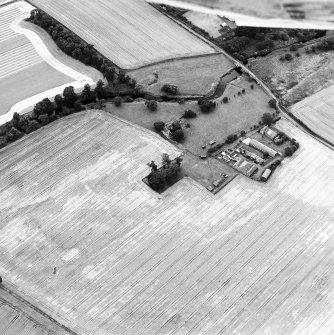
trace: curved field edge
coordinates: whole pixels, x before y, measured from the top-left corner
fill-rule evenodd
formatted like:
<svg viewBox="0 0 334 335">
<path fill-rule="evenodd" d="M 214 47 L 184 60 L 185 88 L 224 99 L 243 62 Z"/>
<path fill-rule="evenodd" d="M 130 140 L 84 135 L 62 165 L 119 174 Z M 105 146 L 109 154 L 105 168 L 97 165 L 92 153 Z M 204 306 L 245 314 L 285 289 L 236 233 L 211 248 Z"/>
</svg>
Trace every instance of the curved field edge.
<svg viewBox="0 0 334 335">
<path fill-rule="evenodd" d="M 169 332 L 223 334 L 254 332 L 276 334 L 285 334 L 305 330 L 304 334 L 311 334 L 320 329 L 323 334 L 331 334 L 334 307 L 331 303 L 334 287 L 330 277 L 333 273 L 332 255 L 334 200 L 333 152 L 286 121 L 280 121 L 277 126 L 302 145 L 296 155 L 279 167 L 267 184 L 260 184 L 239 176 L 215 197 L 187 177 L 159 196 L 142 183 L 142 179 L 148 172 L 147 161 L 159 159 L 161 153 L 179 154 L 173 146 L 156 135 L 101 112 L 87 111 L 57 121 L 2 149 L 0 157 L 0 247 L 2 254 L 0 269 L 6 282 L 18 288 L 30 302 L 38 301 L 40 308 L 80 333 L 97 334 L 148 334 Z M 52 273 L 57 266 L 57 275 Z"/>
<path fill-rule="evenodd" d="M 47 46 L 52 44 L 50 43 L 45 44 L 41 38 L 37 33 L 39 29 L 30 30 L 31 25 L 27 24 L 26 22 L 22 23 L 23 17 L 17 19 L 12 23 L 11 27 L 14 31 L 27 37 L 37 52 L 46 63 L 56 70 L 74 79 L 74 81 L 53 88 L 39 93 L 21 101 L 13 105 L 8 112 L 0 117 L 0 125 L 12 119 L 13 114 L 16 112 L 20 114 L 27 112 L 38 102 L 47 97 L 52 98 L 57 94 L 62 93 L 65 87 L 72 86 L 77 90 L 83 88 L 86 83 L 93 85 L 95 84 L 98 77 L 95 72 L 85 70 L 83 74 L 61 62 L 63 58 L 62 56 L 59 61 L 56 51 L 50 52 Z M 34 8 L 25 2 L 19 2 L 12 4 L 15 6 L 20 6 L 23 12 L 30 13 L 30 10 Z M 84 69 L 84 64 L 80 68 L 78 64 L 75 68 L 79 70 Z M 42 37 L 46 39 L 46 35 Z M 69 63 L 73 65 L 73 62 Z"/>
<path fill-rule="evenodd" d="M 216 52 L 209 44 L 182 28 L 148 4 L 143 0 L 130 3 L 124 0 L 113 1 L 112 8 L 108 1 L 102 1 L 92 4 L 88 2 L 83 6 L 78 2 L 57 1 L 57 3 L 50 1 L 29 0 L 32 4 L 43 10 L 87 42 L 93 44 L 95 49 L 118 66 L 126 70 L 130 70 L 141 66 L 176 57 L 198 55 Z"/>
</svg>

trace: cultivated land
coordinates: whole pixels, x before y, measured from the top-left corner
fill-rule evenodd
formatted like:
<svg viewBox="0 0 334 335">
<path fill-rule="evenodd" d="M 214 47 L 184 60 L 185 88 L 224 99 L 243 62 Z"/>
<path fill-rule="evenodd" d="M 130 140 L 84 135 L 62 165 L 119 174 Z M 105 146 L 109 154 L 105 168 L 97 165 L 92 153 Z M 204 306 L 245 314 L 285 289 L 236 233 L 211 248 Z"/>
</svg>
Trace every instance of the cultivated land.
<svg viewBox="0 0 334 335">
<path fill-rule="evenodd" d="M 291 107 L 291 112 L 317 134 L 325 139 L 330 142 L 334 144 L 334 85 L 307 98 L 296 104 Z"/>
<path fill-rule="evenodd" d="M 158 160 L 161 152 L 177 155 L 174 147 L 153 134 L 126 124 L 106 114 L 90 111 L 59 120 L 3 149 L 0 156 L 0 248 L 1 252 L 0 271 L 8 285 L 16 285 L 30 301 L 38 301 L 41 308 L 82 334 L 254 334 L 332 334 L 334 329 L 333 243 L 334 187 L 333 179 L 334 153 L 284 120 L 277 126 L 300 142 L 301 147 L 295 156 L 280 167 L 266 185 L 239 176 L 215 197 L 190 179 L 184 179 L 159 196 L 140 181 L 148 173 L 147 160 Z"/>
<path fill-rule="evenodd" d="M 204 42 L 175 23 L 148 4 L 143 0 L 134 1 L 122 0 L 111 1 L 104 0 L 83 2 L 78 0 L 73 1 L 31 0 L 33 4 L 45 11 L 67 27 L 87 42 L 93 44 L 96 49 L 120 67 L 125 69 L 136 68 L 148 64 L 176 57 L 215 53 L 214 49 Z"/>
<path fill-rule="evenodd" d="M 0 8 L 0 63 L 2 66 L 0 70 L 0 88 L 2 88 L 0 114 L 0 124 L 10 120 L 14 112 L 22 113 L 30 109 L 39 101 L 46 97 L 51 98 L 57 94 L 62 92 L 66 86 L 71 85 L 76 88 L 81 88 L 87 83 L 93 85 L 95 81 L 101 77 L 101 75 L 97 75 L 95 69 L 92 70 L 77 61 L 71 60 L 65 57 L 55 45 L 51 38 L 41 34 L 44 41 L 37 35 L 40 31 L 32 25 L 21 21 L 25 18 L 29 17 L 30 11 L 33 7 L 24 2 L 17 2 Z"/>
<path fill-rule="evenodd" d="M 72 335 L 72 333 L 68 332 L 55 322 L 39 312 L 32 306 L 28 304 L 10 291 L 0 287 L 0 333 L 3 335 L 56 335 Z"/>
<path fill-rule="evenodd" d="M 161 88 L 165 83 L 177 85 L 181 95 L 204 95 L 210 91 L 223 75 L 231 70 L 235 66 L 224 54 L 214 54 L 212 55 L 208 55 L 183 59 L 177 59 L 170 61 L 148 66 L 129 72 L 130 76 L 136 79 L 138 84 L 142 85 L 146 90 L 155 94 L 161 94 Z"/>
<path fill-rule="evenodd" d="M 7 113 L 11 106 L 20 101 L 31 96 L 56 86 L 60 86 L 73 80 L 64 74 L 55 70 L 43 60 L 28 39 L 11 28 L 14 21 L 24 17 L 24 13 L 17 4 L 13 4 L 0 8 L 0 62 L 1 66 L 0 73 L 0 87 L 2 87 L 3 96 L 1 95 L 1 100 L 0 115 Z"/>
<path fill-rule="evenodd" d="M 334 62 L 333 58 L 334 52 L 331 51 L 306 54 L 305 47 L 301 47 L 298 51 L 301 57 L 296 57 L 296 52 L 292 52 L 287 49 L 283 49 L 280 51 L 276 51 L 267 56 L 250 60 L 248 66 L 254 74 L 255 74 L 265 82 L 271 90 L 281 96 L 286 105 L 291 105 L 325 88 L 334 84 Z M 293 61 L 281 61 L 279 58 L 287 53 L 291 53 L 293 57 Z M 313 43 L 307 43 L 306 48 L 312 47 Z"/>
</svg>

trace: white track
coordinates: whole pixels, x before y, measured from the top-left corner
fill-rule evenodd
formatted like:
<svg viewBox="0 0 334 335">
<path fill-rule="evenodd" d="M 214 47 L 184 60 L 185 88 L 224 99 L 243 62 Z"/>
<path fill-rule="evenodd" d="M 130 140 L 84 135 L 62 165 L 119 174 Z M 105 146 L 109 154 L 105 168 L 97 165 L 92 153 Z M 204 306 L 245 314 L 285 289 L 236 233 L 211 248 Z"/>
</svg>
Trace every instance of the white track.
<svg viewBox="0 0 334 335">
<path fill-rule="evenodd" d="M 78 72 L 62 63 L 53 56 L 45 45 L 40 37 L 34 32 L 20 26 L 20 23 L 34 7 L 24 2 L 19 2 L 12 5 L 13 6 L 18 6 L 22 12 L 22 17 L 15 19 L 11 25 L 11 29 L 16 33 L 25 35 L 28 39 L 41 58 L 47 63 L 58 71 L 61 72 L 74 79 L 74 81 L 51 89 L 40 93 L 19 102 L 12 106 L 8 113 L 0 116 L 0 125 L 12 119 L 13 114 L 17 112 L 20 114 L 27 112 L 38 102 L 47 97 L 51 98 L 60 93 L 62 93 L 66 86 L 72 86 L 76 89 L 82 89 L 86 83 L 91 85 L 95 84 L 93 79 L 83 74 Z"/>
</svg>

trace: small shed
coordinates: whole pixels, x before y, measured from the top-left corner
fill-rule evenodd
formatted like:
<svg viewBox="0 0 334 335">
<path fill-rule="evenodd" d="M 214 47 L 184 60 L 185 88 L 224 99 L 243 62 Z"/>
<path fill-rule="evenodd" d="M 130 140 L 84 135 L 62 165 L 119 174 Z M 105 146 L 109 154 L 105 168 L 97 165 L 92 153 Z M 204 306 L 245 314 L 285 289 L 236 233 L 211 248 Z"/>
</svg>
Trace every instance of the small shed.
<svg viewBox="0 0 334 335">
<path fill-rule="evenodd" d="M 272 172 L 270 169 L 266 169 L 263 173 L 261 177 L 261 180 L 265 182 L 268 180 Z"/>
</svg>

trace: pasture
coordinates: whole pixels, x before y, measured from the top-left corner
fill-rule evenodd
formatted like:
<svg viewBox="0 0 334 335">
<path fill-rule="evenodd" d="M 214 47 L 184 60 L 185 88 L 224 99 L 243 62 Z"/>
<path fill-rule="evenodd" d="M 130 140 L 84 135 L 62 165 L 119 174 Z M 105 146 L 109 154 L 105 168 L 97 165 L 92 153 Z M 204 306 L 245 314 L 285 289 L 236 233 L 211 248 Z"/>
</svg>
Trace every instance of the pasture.
<svg viewBox="0 0 334 335">
<path fill-rule="evenodd" d="M 129 71 L 129 75 L 137 80 L 137 83 L 143 86 L 148 91 L 158 95 L 161 94 L 161 87 L 165 84 L 173 84 L 178 86 L 179 93 L 182 95 L 205 95 L 214 87 L 223 75 L 231 70 L 235 66 L 224 54 L 211 54 L 213 55 L 208 55 L 168 61 L 161 63 L 143 67 L 137 70 Z"/>
<path fill-rule="evenodd" d="M 183 104 L 175 103 L 158 103 L 158 110 L 154 112 L 149 111 L 143 102 L 125 103 L 120 107 L 116 107 L 112 104 L 108 104 L 106 110 L 111 113 L 148 129 L 153 130 L 153 124 L 157 121 L 163 121 L 166 123 L 179 119 L 185 110 L 190 109 L 197 113 L 197 117 L 192 119 L 184 119 L 184 122 L 190 124 L 190 128 L 184 128 L 185 140 L 181 144 L 192 153 L 198 156 L 207 151 L 209 147 L 208 144 L 212 139 L 218 142 L 224 142 L 227 136 L 235 133 L 239 133 L 243 130 L 247 131 L 253 126 L 258 124 L 261 118 L 264 113 L 273 113 L 274 109 L 270 108 L 268 104 L 269 98 L 267 94 L 258 86 L 254 83 L 254 89 L 249 88 L 251 84 L 244 75 L 228 84 L 223 95 L 215 100 L 218 107 L 211 112 L 206 114 L 201 112 L 196 101 L 187 101 Z M 223 96 L 229 97 L 229 103 L 222 103 Z M 245 89 L 245 93 L 239 95 L 238 92 L 242 93 L 242 89 Z M 207 148 L 203 151 L 202 146 L 206 144 Z"/>
<path fill-rule="evenodd" d="M 81 334 L 183 334 L 304 334 L 332 334 L 334 329 L 333 282 L 334 268 L 333 257 L 334 175 L 334 153 L 284 120 L 277 126 L 300 142 L 301 148 L 294 158 L 286 160 L 266 185 L 239 176 L 215 197 L 189 178 L 183 179 L 160 196 L 143 184 L 142 179 L 148 172 L 147 161 L 158 160 L 162 152 L 177 154 L 173 146 L 151 133 L 99 112 L 89 111 L 59 120 L 1 150 L 0 161 L 0 272 L 6 282 L 17 286 L 24 296 L 58 320 Z"/>
<path fill-rule="evenodd" d="M 82 2 L 78 0 L 71 1 L 61 0 L 57 1 L 49 0 L 32 0 L 31 3 L 43 10 L 67 27 L 87 42 L 93 44 L 97 50 L 121 68 L 128 69 L 140 67 L 144 65 L 178 57 L 215 53 L 215 50 L 203 41 L 166 17 L 143 0 L 132 1 L 124 0 L 109 1 L 105 0 Z"/>
<path fill-rule="evenodd" d="M 0 96 L 1 102 L 0 115 L 6 114 L 14 104 L 34 95 L 55 87 L 60 86 L 66 83 L 70 83 L 73 79 L 65 74 L 56 70 L 46 62 L 39 54 L 26 36 L 18 33 L 11 27 L 14 21 L 24 19 L 28 14 L 21 5 L 15 3 L 0 8 L 0 62 L 1 66 L 0 71 Z"/>
<path fill-rule="evenodd" d="M 291 107 L 291 112 L 317 134 L 328 141 L 334 144 L 334 86 L 330 86 L 330 87 L 319 92 L 307 98 L 296 104 Z"/>
</svg>

